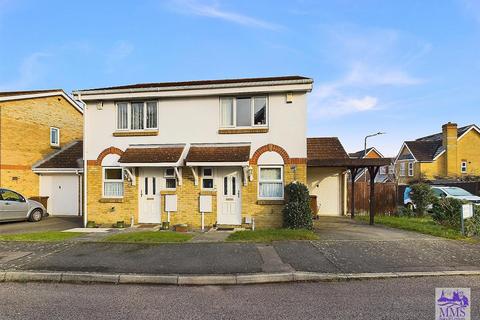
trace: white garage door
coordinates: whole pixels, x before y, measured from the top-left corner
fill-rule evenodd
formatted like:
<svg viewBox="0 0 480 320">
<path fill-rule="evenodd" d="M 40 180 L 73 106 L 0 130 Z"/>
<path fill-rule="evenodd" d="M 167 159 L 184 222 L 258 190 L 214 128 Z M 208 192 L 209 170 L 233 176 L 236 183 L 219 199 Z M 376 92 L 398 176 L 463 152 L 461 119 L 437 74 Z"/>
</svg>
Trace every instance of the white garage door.
<svg viewBox="0 0 480 320">
<path fill-rule="evenodd" d="M 321 215 L 337 216 L 342 215 L 342 177 L 341 170 L 334 168 L 308 168 L 307 178 L 308 182 L 308 187 L 311 195 L 317 195 L 317 204 L 319 208 L 318 214 Z"/>
<path fill-rule="evenodd" d="M 40 196 L 49 196 L 47 210 L 52 215 L 79 215 L 79 176 L 72 174 L 42 174 L 40 177 Z"/>
</svg>

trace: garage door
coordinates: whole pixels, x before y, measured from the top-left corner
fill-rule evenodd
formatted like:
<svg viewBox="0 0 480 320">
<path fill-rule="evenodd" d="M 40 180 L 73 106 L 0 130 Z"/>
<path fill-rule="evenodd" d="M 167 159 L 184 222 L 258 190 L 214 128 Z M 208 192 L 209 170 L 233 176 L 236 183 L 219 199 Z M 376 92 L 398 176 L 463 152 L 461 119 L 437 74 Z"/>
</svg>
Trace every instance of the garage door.
<svg viewBox="0 0 480 320">
<path fill-rule="evenodd" d="M 79 215 L 79 176 L 72 174 L 42 174 L 40 177 L 40 196 L 49 196 L 47 210 L 52 215 Z"/>
<path fill-rule="evenodd" d="M 342 175 L 340 169 L 330 168 L 308 168 L 307 178 L 308 182 L 309 193 L 317 196 L 317 203 L 319 210 L 318 214 L 321 215 L 337 216 L 342 215 Z"/>
</svg>

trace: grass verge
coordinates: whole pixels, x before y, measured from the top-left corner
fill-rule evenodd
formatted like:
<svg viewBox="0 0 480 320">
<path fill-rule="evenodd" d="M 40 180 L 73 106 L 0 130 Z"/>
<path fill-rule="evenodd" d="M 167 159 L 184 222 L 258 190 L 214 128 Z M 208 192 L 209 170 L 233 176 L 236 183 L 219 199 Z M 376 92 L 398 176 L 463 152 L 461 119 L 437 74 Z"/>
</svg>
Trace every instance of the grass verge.
<svg viewBox="0 0 480 320">
<path fill-rule="evenodd" d="M 102 241 L 106 242 L 111 242 L 134 243 L 167 243 L 184 242 L 189 240 L 194 236 L 191 234 L 174 232 L 170 231 L 140 231 L 136 232 L 121 233 L 107 237 Z"/>
<path fill-rule="evenodd" d="M 229 235 L 226 241 L 233 241 L 256 242 L 267 242 L 287 240 L 317 240 L 318 236 L 313 231 L 301 229 L 297 230 L 289 229 L 265 229 L 263 230 L 257 230 L 253 231 L 249 230 L 235 232 Z"/>
<path fill-rule="evenodd" d="M 384 216 L 375 216 L 375 223 L 384 225 L 391 227 L 405 230 L 414 231 L 421 233 L 450 239 L 461 240 L 465 240 L 470 238 L 462 236 L 461 232 L 438 224 L 429 217 L 406 217 Z M 358 216 L 354 218 L 361 221 L 369 222 L 369 216 Z"/>
<path fill-rule="evenodd" d="M 62 241 L 77 237 L 83 234 L 83 233 L 72 232 L 50 231 L 44 232 L 25 233 L 17 234 L 12 234 L 0 235 L 0 241 L 42 241 L 49 242 Z"/>
</svg>

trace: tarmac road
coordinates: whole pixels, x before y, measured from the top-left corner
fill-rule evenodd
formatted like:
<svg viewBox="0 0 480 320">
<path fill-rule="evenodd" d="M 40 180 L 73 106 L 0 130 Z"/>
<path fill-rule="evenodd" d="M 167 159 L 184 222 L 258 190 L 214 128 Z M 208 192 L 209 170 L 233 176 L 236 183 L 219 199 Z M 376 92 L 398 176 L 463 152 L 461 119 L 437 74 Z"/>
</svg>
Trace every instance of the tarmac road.
<svg viewBox="0 0 480 320">
<path fill-rule="evenodd" d="M 472 319 L 478 319 L 479 312 L 478 303 L 480 292 L 480 277 L 431 277 L 427 278 L 393 279 L 319 283 L 301 283 L 236 286 L 179 287 L 173 286 L 86 285 L 35 283 L 0 283 L 0 319 L 168 319 L 413 319 L 417 320 L 434 319 L 434 293 L 436 287 L 464 287 L 471 288 Z"/>
</svg>

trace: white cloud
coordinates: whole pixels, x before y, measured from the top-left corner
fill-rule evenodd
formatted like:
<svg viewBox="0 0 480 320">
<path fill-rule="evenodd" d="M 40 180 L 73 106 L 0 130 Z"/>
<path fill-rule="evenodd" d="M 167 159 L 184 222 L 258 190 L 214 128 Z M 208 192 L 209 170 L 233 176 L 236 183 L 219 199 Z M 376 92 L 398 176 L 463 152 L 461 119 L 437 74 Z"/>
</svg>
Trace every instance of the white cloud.
<svg viewBox="0 0 480 320">
<path fill-rule="evenodd" d="M 336 65 L 343 70 L 343 75 L 336 80 L 321 83 L 316 86 L 310 98 L 310 115 L 316 119 L 344 116 L 350 114 L 367 112 L 380 109 L 380 100 L 379 95 L 385 97 L 385 87 L 389 87 L 391 93 L 394 88 L 418 85 L 425 83 L 424 79 L 411 75 L 407 69 L 412 64 L 430 51 L 430 44 L 420 43 L 415 39 L 415 44 L 407 50 L 402 50 L 404 40 L 401 34 L 395 30 L 385 29 L 364 29 L 348 26 L 326 28 L 327 37 L 324 47 L 326 58 L 330 60 L 332 65 Z M 389 105 L 388 102 L 382 101 L 382 108 Z"/>
<path fill-rule="evenodd" d="M 173 2 L 175 9 L 180 12 L 190 14 L 222 20 L 246 26 L 251 27 L 273 30 L 279 30 L 284 28 L 279 25 L 238 13 L 220 9 L 218 5 L 212 5 L 202 4 L 194 0 L 174 0 Z"/>
<path fill-rule="evenodd" d="M 26 57 L 22 62 L 19 68 L 18 74 L 19 74 L 17 78 L 12 80 L 5 83 L 0 84 L 0 90 L 4 91 L 13 90 L 18 90 L 27 89 L 36 83 L 38 79 L 42 77 L 45 73 L 46 67 L 44 63 L 45 58 L 52 56 L 48 53 L 42 52 L 35 52 Z"/>
</svg>

